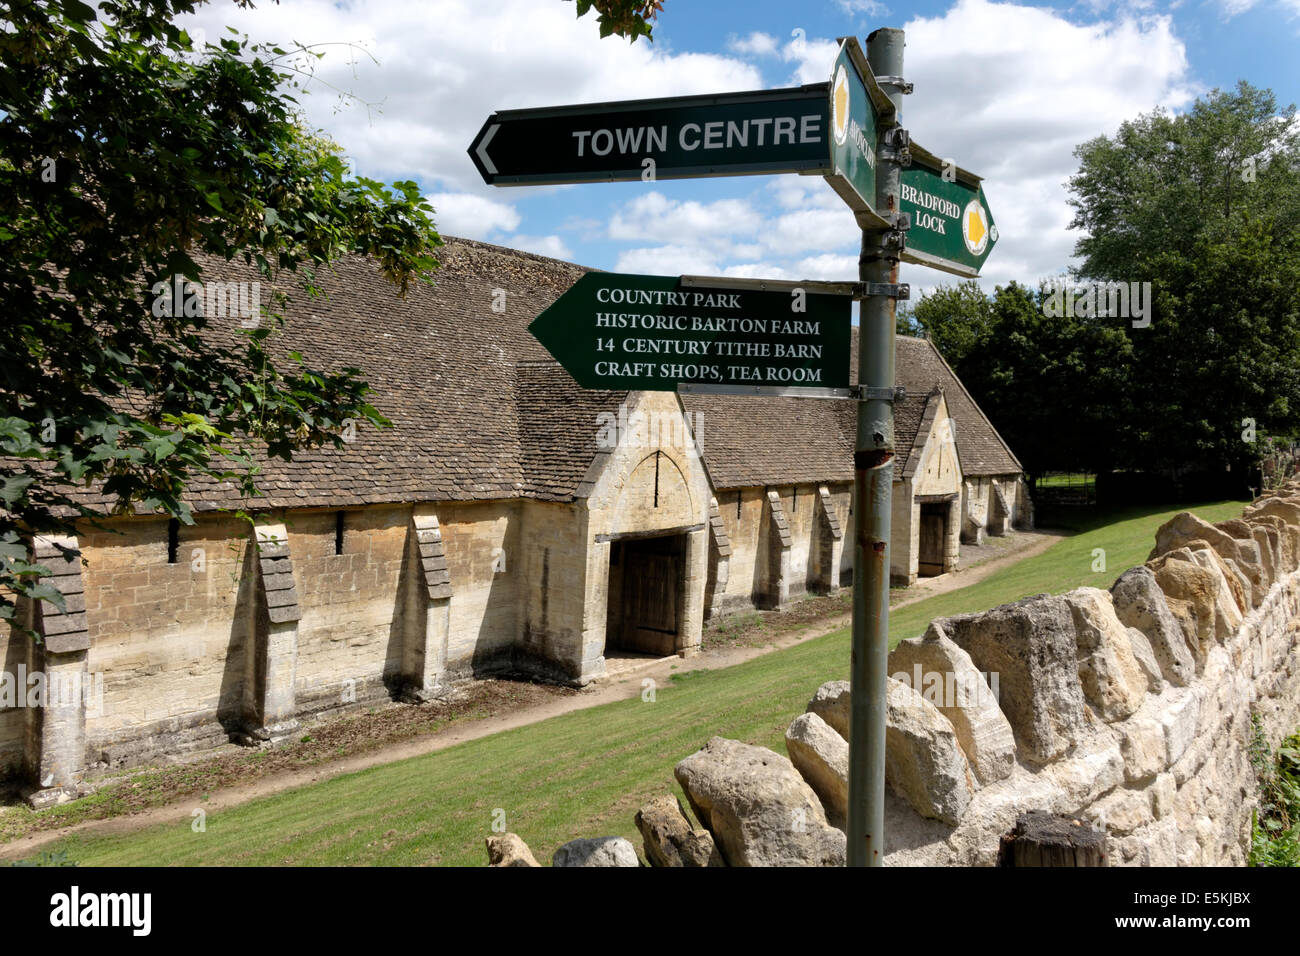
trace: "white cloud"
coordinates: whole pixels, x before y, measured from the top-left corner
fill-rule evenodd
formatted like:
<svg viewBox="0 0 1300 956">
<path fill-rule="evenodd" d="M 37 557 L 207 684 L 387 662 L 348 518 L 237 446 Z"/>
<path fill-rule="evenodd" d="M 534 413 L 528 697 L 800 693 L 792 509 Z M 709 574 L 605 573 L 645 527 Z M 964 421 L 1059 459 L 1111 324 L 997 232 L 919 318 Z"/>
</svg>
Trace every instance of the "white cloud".
<svg viewBox="0 0 1300 956">
<path fill-rule="evenodd" d="M 484 239 L 494 231 L 510 232 L 518 228 L 522 218 L 515 207 L 507 203 L 468 193 L 437 193 L 426 197 L 434 208 L 434 218 L 440 232 L 465 238 Z"/>
<path fill-rule="evenodd" d="M 572 261 L 574 257 L 573 252 L 558 235 L 532 236 L 517 234 L 506 238 L 503 243 L 511 247 L 553 258 Z"/>
<path fill-rule="evenodd" d="M 778 51 L 778 40 L 770 34 L 755 31 L 744 37 L 732 36 L 728 38 L 727 49 L 738 54 L 757 56 L 768 56 L 775 55 Z"/>
<path fill-rule="evenodd" d="M 802 259 L 796 263 L 793 270 L 796 278 L 800 278 L 827 281 L 857 281 L 859 273 L 858 256 L 827 253 Z"/>
<path fill-rule="evenodd" d="M 864 15 L 877 17 L 887 15 L 890 11 L 886 5 L 876 0 L 836 0 L 837 5 L 848 15 Z"/>
<path fill-rule="evenodd" d="M 830 67 L 838 50 L 838 44 L 832 39 L 806 39 L 803 29 L 794 31 L 796 35 L 785 46 L 782 51 L 782 60 L 796 64 L 789 82 L 798 84 L 824 82 L 829 80 Z"/>
<path fill-rule="evenodd" d="M 760 261 L 729 265 L 720 273 L 727 277 L 746 278 L 771 279 L 779 280 L 791 278 L 784 268 L 772 262 Z"/>
<path fill-rule="evenodd" d="M 720 265 L 713 253 L 698 247 L 686 245 L 666 245 L 625 250 L 619 256 L 613 271 L 621 272 L 660 275 L 716 275 L 720 274 Z"/>
<path fill-rule="evenodd" d="M 1168 17 L 1124 14 L 1090 23 L 1073 22 L 1050 10 L 984 0 L 960 0 L 942 16 L 914 18 L 904 25 L 908 37 L 906 72 L 918 91 L 904 102 L 904 122 L 918 141 L 981 175 L 1002 238 L 985 267 L 986 286 L 1017 279 L 1032 284 L 1069 263 L 1076 237 L 1069 230 L 1072 213 L 1063 184 L 1078 168 L 1072 149 L 1089 138 L 1114 132 L 1122 121 L 1158 106 L 1184 107 L 1196 93 L 1189 81 L 1185 50 Z M 623 205 L 611 216 L 610 238 L 643 244 L 620 255 L 619 263 L 666 274 L 675 271 L 756 277 L 852 280 L 857 276 L 858 229 L 842 200 L 818 177 L 781 176 L 743 200 L 681 201 L 656 192 Z M 834 42 L 797 33 L 780 51 L 784 61 L 794 63 L 798 81 L 821 80 L 835 52 Z M 921 288 L 960 280 L 922 267 L 905 265 L 902 278 Z M 1042 50 L 1070 51 L 1071 55 L 1043 56 Z M 665 244 L 659 251 L 643 245 L 647 241 Z"/>
<path fill-rule="evenodd" d="M 669 242 L 752 233 L 761 225 L 761 218 L 747 201 L 734 199 L 727 199 L 709 202 L 671 200 L 656 190 L 633 199 L 616 212 L 611 219 L 608 232 L 610 238 L 618 240 L 656 240 Z"/>
<path fill-rule="evenodd" d="M 904 100 L 904 122 L 915 140 L 985 177 L 985 190 L 1002 238 L 983 270 L 990 282 L 1031 279 L 1059 268 L 1072 251 L 1075 238 L 1067 229 L 1071 214 L 1064 182 L 1078 169 L 1072 150 L 1080 143 L 1101 134 L 1114 134 L 1121 122 L 1160 105 L 1175 109 L 1188 105 L 1197 92 L 1189 79 L 1186 51 L 1168 16 L 1120 16 L 1118 20 L 1076 24 L 1051 10 L 985 0 L 959 0 L 943 16 L 915 18 L 903 25 L 907 35 L 906 74 L 916 91 Z M 907 267 L 910 277 L 922 270 Z"/>
<path fill-rule="evenodd" d="M 741 60 L 721 54 L 671 51 L 662 45 L 601 40 L 592 17 L 578 20 L 570 5 L 553 0 L 496 0 L 492 4 L 466 0 L 392 0 L 369 4 L 331 0 L 286 0 L 245 10 L 229 4 L 205 6 L 181 23 L 201 26 L 210 37 L 224 36 L 226 23 L 258 39 L 309 43 L 359 42 L 379 63 L 362 54 L 353 65 L 344 49 L 332 45 L 316 67 L 318 79 L 307 85 L 315 94 L 301 98 L 310 124 L 324 130 L 345 147 L 359 169 L 376 178 L 415 177 L 431 189 L 488 195 L 467 154 L 468 145 L 492 110 L 762 88 L 760 71 Z M 337 110 L 339 89 L 377 106 L 373 113 L 357 102 Z"/>
<path fill-rule="evenodd" d="M 490 112 L 499 109 L 763 88 L 768 85 L 826 81 L 836 47 L 833 39 L 757 32 L 730 38 L 727 54 L 678 51 L 667 45 L 601 41 L 590 17 L 579 21 L 559 0 L 500 0 L 492 5 L 464 0 L 392 0 L 368 5 L 349 0 L 287 0 L 248 11 L 229 5 L 206 5 L 193 20 L 217 38 L 226 22 L 263 39 L 364 43 L 380 64 L 329 48 L 311 96 L 302 98 L 309 122 L 342 143 L 358 170 L 373 178 L 417 178 L 431 195 L 439 227 L 449 233 L 520 245 L 563 258 L 573 258 L 568 242 L 614 241 L 636 246 L 618 251 L 616 268 L 664 274 L 721 273 L 843 279 L 856 277 L 857 231 L 844 204 L 819 177 L 776 176 L 740 199 L 681 199 L 677 184 L 665 183 L 608 213 L 597 211 L 590 187 L 572 187 L 575 203 L 534 219 L 528 200 L 557 193 L 557 188 L 495 189 L 483 185 L 467 154 L 468 145 Z M 1135 13 L 1132 0 L 1083 23 L 1076 7 L 1068 14 L 1009 2 L 958 0 L 943 13 L 902 23 L 907 32 L 906 74 L 917 89 L 904 103 L 904 123 L 923 145 L 981 174 L 1002 237 L 985 270 L 991 282 L 1034 279 L 1064 266 L 1074 244 L 1063 182 L 1076 170 L 1073 147 L 1159 105 L 1181 109 L 1194 96 L 1185 49 L 1169 17 Z M 778 57 L 791 74 L 770 84 L 746 57 Z M 326 84 L 354 93 L 378 111 L 355 104 L 335 113 L 338 97 Z M 903 280 L 929 283 L 940 274 L 908 265 Z M 854 1 L 845 12 L 866 12 L 866 4 Z M 1299 9 L 1300 0 L 1279 0 Z"/>
<path fill-rule="evenodd" d="M 839 205 L 839 209 L 807 209 L 786 213 L 780 216 L 771 224 L 764 227 L 762 238 L 771 250 L 787 254 L 841 247 L 859 242 L 861 234 L 855 220 L 842 200 L 832 192 L 832 196 Z M 829 187 L 822 185 L 829 192 Z"/>
</svg>

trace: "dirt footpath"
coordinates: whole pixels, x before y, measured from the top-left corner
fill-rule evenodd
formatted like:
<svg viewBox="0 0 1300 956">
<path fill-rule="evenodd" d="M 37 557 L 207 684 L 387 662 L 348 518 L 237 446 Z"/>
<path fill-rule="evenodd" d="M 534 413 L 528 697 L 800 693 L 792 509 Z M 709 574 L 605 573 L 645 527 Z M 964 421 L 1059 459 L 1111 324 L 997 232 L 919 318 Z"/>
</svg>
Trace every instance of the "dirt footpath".
<svg viewBox="0 0 1300 956">
<path fill-rule="evenodd" d="M 26 833 L 0 845 L 0 860 L 22 859 L 70 833 L 122 834 L 159 824 L 188 820 L 197 801 L 209 812 L 367 768 L 425 754 L 574 711 L 638 696 L 646 678 L 665 684 L 674 673 L 725 668 L 848 626 L 852 622 L 841 595 L 798 602 L 787 611 L 752 616 L 749 627 L 726 629 L 725 623 L 706 632 L 704 652 L 692 658 L 671 657 L 619 662 L 615 674 L 580 690 L 508 681 L 482 681 L 448 701 L 415 706 L 401 705 L 303 727 L 303 738 L 286 748 L 257 752 L 263 759 L 250 761 L 248 750 L 234 750 L 173 767 L 138 772 L 145 789 L 134 803 L 126 793 L 114 815 Z M 1014 535 L 993 555 L 975 566 L 935 578 L 923 579 L 890 602 L 893 609 L 977 583 L 1005 567 L 1048 550 L 1061 536 L 1055 533 L 1021 532 Z M 6 823 L 40 825 L 24 806 L 0 807 L 0 833 Z M 127 777 L 103 783 L 130 789 L 138 787 Z M 417 735 L 394 742 L 382 741 L 405 732 Z M 158 805 L 150 805 L 149 794 L 161 792 Z M 364 752 L 347 754 L 359 746 Z"/>
</svg>

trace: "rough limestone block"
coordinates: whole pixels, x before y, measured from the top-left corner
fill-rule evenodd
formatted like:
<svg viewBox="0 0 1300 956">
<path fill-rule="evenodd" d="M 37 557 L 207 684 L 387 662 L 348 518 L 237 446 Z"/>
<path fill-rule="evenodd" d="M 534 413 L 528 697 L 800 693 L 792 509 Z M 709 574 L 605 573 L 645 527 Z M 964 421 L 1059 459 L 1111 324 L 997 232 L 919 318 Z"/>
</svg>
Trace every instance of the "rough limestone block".
<svg viewBox="0 0 1300 956">
<path fill-rule="evenodd" d="M 1069 605 L 1060 597 L 1039 595 L 981 613 L 948 617 L 938 622 L 951 639 L 969 654 L 975 666 L 982 672 L 999 674 L 1001 707 L 1013 730 L 1020 757 L 1038 763 L 1054 760 L 1069 750 L 1086 721 L 1086 708 L 1076 661 L 1076 639 L 1073 617 Z"/>
<path fill-rule="evenodd" d="M 1144 790 L 1118 789 L 1084 810 L 1084 817 L 1113 835 L 1126 835 L 1154 821 L 1150 794 Z"/>
<path fill-rule="evenodd" d="M 886 748 L 886 782 L 922 816 L 956 826 L 970 803 L 974 790 L 974 777 L 951 724 L 938 710 L 907 684 L 888 678 Z"/>
<path fill-rule="evenodd" d="M 846 834 L 828 824 L 820 801 L 789 760 L 765 748 L 713 736 L 703 749 L 678 763 L 674 772 L 697 818 L 710 830 L 726 862 L 732 866 L 844 866 L 846 857 Z"/>
<path fill-rule="evenodd" d="M 527 845 L 517 834 L 505 833 L 486 837 L 486 844 L 490 867 L 540 867 Z"/>
<path fill-rule="evenodd" d="M 845 830 L 848 810 L 848 772 L 849 750 L 847 741 L 816 714 L 807 712 L 798 716 L 790 725 L 785 734 L 787 751 L 793 764 L 820 799 L 830 825 Z"/>
<path fill-rule="evenodd" d="M 1291 527 L 1300 528 L 1300 504 L 1277 498 L 1267 498 L 1258 501 L 1246 509 L 1243 518 L 1248 521 L 1252 518 L 1264 516 L 1275 516 Z"/>
<path fill-rule="evenodd" d="M 1276 535 L 1276 543 L 1274 544 L 1276 573 L 1279 578 L 1296 569 L 1297 559 L 1300 554 L 1300 526 L 1289 525 L 1280 517 L 1270 514 L 1248 514 L 1242 519 L 1252 526 L 1273 532 L 1269 543 Z"/>
<path fill-rule="evenodd" d="M 563 845 L 556 850 L 552 860 L 552 867 L 638 867 L 640 864 L 633 845 L 623 837 L 602 837 L 573 840 Z"/>
<path fill-rule="evenodd" d="M 1170 773 L 1160 773 L 1151 787 L 1153 816 L 1159 820 L 1169 818 L 1174 812 L 1177 790 L 1174 775 Z"/>
<path fill-rule="evenodd" d="M 820 686 L 806 708 L 807 712 L 816 714 L 847 741 L 850 739 L 850 711 L 851 701 L 850 690 L 851 686 L 849 681 L 840 680 L 827 682 Z"/>
<path fill-rule="evenodd" d="M 1166 758 L 1167 766 L 1174 766 L 1192 744 L 1196 736 L 1200 712 L 1200 696 L 1192 690 L 1188 689 L 1177 693 L 1158 713 L 1157 718 L 1160 722 L 1164 733 L 1167 754 Z"/>
<path fill-rule="evenodd" d="M 1078 754 L 1048 765 L 1038 775 L 1055 786 L 1063 803 L 1072 807 L 1088 805 L 1124 782 L 1124 763 L 1118 742 L 1113 741 L 1107 745 Z"/>
<path fill-rule="evenodd" d="M 1155 656 L 1150 642 L 1142 632 L 1136 628 L 1126 628 L 1134 658 L 1147 679 L 1147 690 L 1151 693 L 1159 693 L 1165 684 L 1159 664 Z"/>
<path fill-rule="evenodd" d="M 1066 593 L 1063 597 L 1070 608 L 1074 619 L 1077 645 L 1079 678 L 1085 695 L 1102 719 L 1108 722 L 1122 720 L 1133 714 L 1143 703 L 1147 687 L 1147 678 L 1134 656 L 1128 631 L 1115 614 L 1109 593 L 1096 588 L 1083 587 Z"/>
<path fill-rule="evenodd" d="M 1171 519 L 1157 529 L 1155 546 L 1147 558 L 1149 562 L 1169 552 L 1186 546 L 1193 541 L 1199 540 L 1204 541 L 1224 557 L 1236 559 L 1240 557 L 1239 543 L 1233 536 L 1189 512 L 1182 512 Z"/>
<path fill-rule="evenodd" d="M 932 623 L 922 638 L 901 641 L 889 655 L 888 672 L 896 679 L 909 684 L 948 719 L 980 785 L 987 785 L 1009 776 L 1015 764 L 1015 739 L 1010 725 L 984 675 L 980 673 L 967 653 L 948 638 L 939 623 Z"/>
<path fill-rule="evenodd" d="M 1264 580 L 1269 588 L 1278 580 L 1278 560 L 1277 547 L 1278 533 L 1272 529 L 1247 525 L 1255 541 L 1260 554 Z"/>
<path fill-rule="evenodd" d="M 725 865 L 710 833 L 706 830 L 692 827 L 679 802 L 671 796 L 663 795 L 653 799 L 637 812 L 635 822 L 643 838 L 646 859 L 653 867 L 705 867 Z"/>
<path fill-rule="evenodd" d="M 1122 623 L 1143 633 L 1149 642 L 1164 678 L 1175 686 L 1185 686 L 1195 677 L 1196 663 L 1183 630 L 1174 616 L 1152 570 L 1144 565 L 1125 571 L 1111 587 L 1112 603 L 1117 616 Z"/>
<path fill-rule="evenodd" d="M 1114 727 L 1119 733 L 1120 748 L 1124 763 L 1124 777 L 1128 785 L 1157 775 L 1168 767 L 1168 752 L 1164 729 L 1161 721 L 1145 716 L 1137 716 Z"/>
<path fill-rule="evenodd" d="M 1241 622 L 1240 613 L 1227 592 L 1222 575 L 1199 564 L 1186 548 L 1161 556 L 1149 565 L 1174 617 L 1179 622 L 1196 661 L 1198 670 L 1203 666 L 1209 651 L 1218 642 L 1220 634 L 1229 636 Z"/>
<path fill-rule="evenodd" d="M 1224 581 L 1238 611 L 1243 615 L 1250 610 L 1248 590 L 1238 569 L 1234 567 L 1205 542 L 1195 541 L 1188 543 L 1181 551 L 1190 552 L 1192 559 L 1205 568 L 1217 571 Z"/>
</svg>

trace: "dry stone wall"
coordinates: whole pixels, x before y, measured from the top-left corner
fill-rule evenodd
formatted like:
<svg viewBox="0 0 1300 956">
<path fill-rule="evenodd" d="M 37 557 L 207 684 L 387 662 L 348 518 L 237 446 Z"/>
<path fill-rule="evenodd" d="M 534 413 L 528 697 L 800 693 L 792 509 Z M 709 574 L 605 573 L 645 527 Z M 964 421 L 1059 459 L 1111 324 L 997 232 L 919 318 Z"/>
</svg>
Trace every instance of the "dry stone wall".
<svg viewBox="0 0 1300 956">
<path fill-rule="evenodd" d="M 1122 573 L 1109 591 L 1084 587 L 1059 596 L 1040 595 L 986 612 L 936 620 L 923 638 L 902 642 L 892 655 L 890 672 L 958 673 L 997 676 L 997 690 L 968 703 L 941 698 L 940 717 L 953 728 L 961 757 L 919 739 L 904 748 L 915 763 L 921 751 L 936 769 L 890 780 L 886 860 L 892 864 L 992 865 L 1002 837 L 1028 809 L 1079 816 L 1107 832 L 1111 865 L 1240 865 L 1246 861 L 1256 789 L 1249 754 L 1255 713 L 1273 743 L 1300 724 L 1300 485 L 1289 485 L 1247 507 L 1242 519 L 1211 525 L 1185 512 L 1161 527 L 1147 565 Z M 971 770 L 971 795 L 956 820 L 952 814 L 954 783 L 968 766 Z M 906 712 L 924 713 L 915 700 Z"/>
<path fill-rule="evenodd" d="M 931 742 L 910 741 L 905 749 L 915 763 L 920 751 L 936 768 L 927 776 L 891 779 L 887 815 L 887 863 L 990 865 L 996 861 L 1000 839 L 1028 809 L 1077 815 L 1107 832 L 1111 865 L 1240 865 L 1246 861 L 1255 786 L 1249 755 L 1255 713 L 1273 743 L 1300 724 L 1300 485 L 1290 485 L 1248 506 L 1242 519 L 1211 525 L 1185 512 L 1161 527 L 1147 565 L 1125 571 L 1108 591 L 1084 587 L 1059 596 L 1040 595 L 986 612 L 936 620 L 923 638 L 902 642 L 891 656 L 890 672 L 952 673 L 997 676 L 997 691 L 966 702 L 940 698 L 939 715 L 957 737 L 961 758 Z M 939 809 L 956 805 L 951 794 L 966 765 L 972 769 L 970 796 L 958 818 Z M 922 713 L 915 699 L 906 712 Z"/>
<path fill-rule="evenodd" d="M 935 620 L 922 637 L 902 642 L 891 652 L 886 745 L 886 859 L 888 865 L 996 865 L 1002 838 L 1028 810 L 1077 817 L 1105 833 L 1109 865 L 1244 865 L 1257 789 L 1249 749 L 1257 732 L 1275 744 L 1300 724 L 1300 481 L 1294 481 L 1250 504 L 1241 518 L 1212 525 L 1184 512 L 1161 527 L 1147 564 L 1122 573 L 1109 590 L 1082 587 L 1061 595 L 1039 595 L 983 612 Z M 637 819 L 651 865 L 834 865 L 843 864 L 847 788 L 850 687 L 845 681 L 825 683 L 786 731 L 788 759 L 767 749 L 716 737 L 677 766 L 676 776 L 703 830 L 663 800 L 644 808 Z"/>
</svg>

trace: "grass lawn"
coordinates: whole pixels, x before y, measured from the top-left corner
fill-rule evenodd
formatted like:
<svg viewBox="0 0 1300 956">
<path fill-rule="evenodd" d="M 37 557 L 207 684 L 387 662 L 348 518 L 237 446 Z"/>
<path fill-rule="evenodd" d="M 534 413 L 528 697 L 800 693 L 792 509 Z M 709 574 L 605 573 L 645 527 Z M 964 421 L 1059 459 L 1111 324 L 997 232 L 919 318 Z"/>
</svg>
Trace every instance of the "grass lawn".
<svg viewBox="0 0 1300 956">
<path fill-rule="evenodd" d="M 125 835 L 77 835 L 49 847 L 84 865 L 484 865 L 484 838 L 492 832 L 495 811 L 504 811 L 506 828 L 523 836 L 543 864 L 560 844 L 579 836 L 624 835 L 640 847 L 632 817 L 644 800 L 660 792 L 678 792 L 671 768 L 716 734 L 764 745 L 783 753 L 783 731 L 821 682 L 848 677 L 848 633 L 842 630 L 731 668 L 686 674 L 659 690 L 654 703 L 633 699 L 573 713 L 423 756 L 374 768 L 207 815 L 205 833 L 193 833 L 190 819 Z M 1042 591 L 1058 592 L 1082 585 L 1108 587 L 1122 571 L 1145 560 L 1157 526 L 1180 510 L 1191 510 L 1210 522 L 1240 515 L 1242 502 L 1222 502 L 1174 509 L 1139 508 L 1076 519 L 1075 533 L 1040 555 L 1003 570 L 970 587 L 909 606 L 891 615 L 891 641 L 920 634 L 933 617 L 984 609 Z M 1093 572 L 1096 548 L 1105 550 L 1106 571 Z"/>
</svg>

